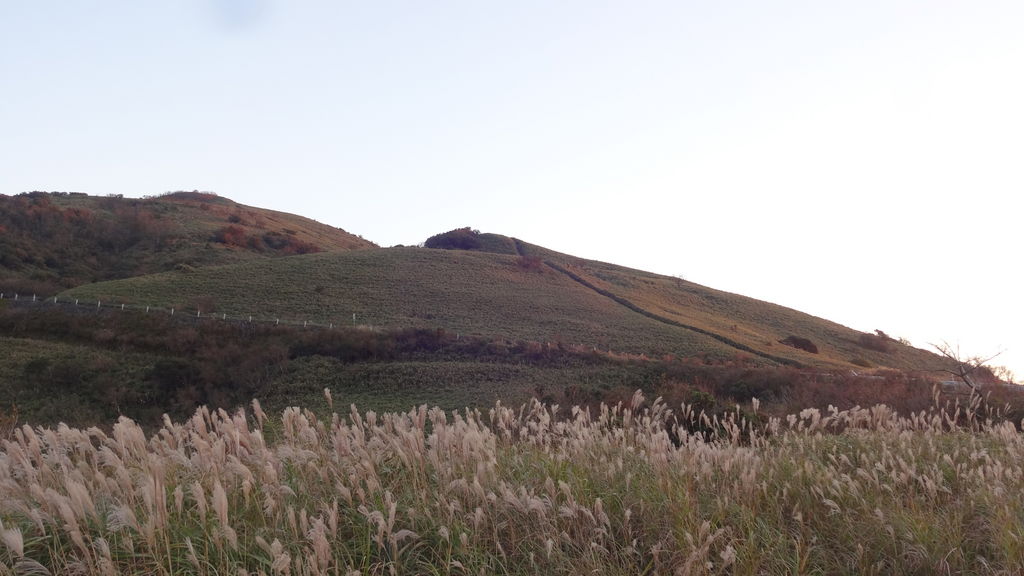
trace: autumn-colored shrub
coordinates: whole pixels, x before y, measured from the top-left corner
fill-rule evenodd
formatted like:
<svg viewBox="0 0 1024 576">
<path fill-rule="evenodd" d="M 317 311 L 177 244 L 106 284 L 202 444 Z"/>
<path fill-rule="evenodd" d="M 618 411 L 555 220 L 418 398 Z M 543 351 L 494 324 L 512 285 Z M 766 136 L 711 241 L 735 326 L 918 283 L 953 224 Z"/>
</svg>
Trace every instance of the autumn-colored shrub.
<svg viewBox="0 0 1024 576">
<path fill-rule="evenodd" d="M 289 254 L 301 254 L 314 253 L 322 251 L 320 247 L 314 244 L 301 240 L 290 234 L 283 234 L 279 232 L 272 231 L 262 235 L 262 242 L 267 248 Z"/>
<path fill-rule="evenodd" d="M 516 261 L 519 267 L 525 270 L 532 271 L 539 271 L 543 270 L 543 261 L 539 256 L 533 255 L 524 255 L 518 257 Z"/>
<path fill-rule="evenodd" d="M 221 228 L 213 233 L 212 240 L 216 242 L 232 246 L 242 247 L 247 245 L 247 236 L 244 230 L 237 226 L 230 225 Z"/>
</svg>

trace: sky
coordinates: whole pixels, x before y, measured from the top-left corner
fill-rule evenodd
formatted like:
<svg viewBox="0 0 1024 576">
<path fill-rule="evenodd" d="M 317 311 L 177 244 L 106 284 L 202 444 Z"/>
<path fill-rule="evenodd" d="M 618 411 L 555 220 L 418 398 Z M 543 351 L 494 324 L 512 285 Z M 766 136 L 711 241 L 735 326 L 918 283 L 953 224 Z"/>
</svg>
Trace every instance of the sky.
<svg viewBox="0 0 1024 576">
<path fill-rule="evenodd" d="M 472 1 L 212 0 L 69 2 L 35 0 L 0 3 L 0 193 L 71 191 L 139 197 L 177 190 L 208 190 L 241 203 L 306 215 L 384 245 L 417 244 L 436 233 L 464 226 L 517 237 L 562 252 L 670 275 L 802 310 L 865 331 L 880 329 L 924 347 L 946 341 L 966 355 L 992 356 L 1024 378 L 1024 308 L 1019 301 L 1024 130 L 1024 1 L 791 1 Z"/>
</svg>

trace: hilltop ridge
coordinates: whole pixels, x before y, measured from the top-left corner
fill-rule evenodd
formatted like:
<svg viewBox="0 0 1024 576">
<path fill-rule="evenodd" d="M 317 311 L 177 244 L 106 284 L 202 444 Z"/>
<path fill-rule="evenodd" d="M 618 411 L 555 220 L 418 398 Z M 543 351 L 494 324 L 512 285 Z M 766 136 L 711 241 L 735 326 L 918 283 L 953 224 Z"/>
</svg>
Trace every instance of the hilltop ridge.
<svg viewBox="0 0 1024 576">
<path fill-rule="evenodd" d="M 370 248 L 376 244 L 339 229 L 301 216 L 239 204 L 214 194 L 201 192 L 177 192 L 146 198 L 130 198 L 57 192 L 31 192 L 12 196 L 0 195 L 0 287 L 8 292 L 50 294 L 81 284 L 171 270 L 181 266 L 189 268 L 305 253 Z"/>
</svg>

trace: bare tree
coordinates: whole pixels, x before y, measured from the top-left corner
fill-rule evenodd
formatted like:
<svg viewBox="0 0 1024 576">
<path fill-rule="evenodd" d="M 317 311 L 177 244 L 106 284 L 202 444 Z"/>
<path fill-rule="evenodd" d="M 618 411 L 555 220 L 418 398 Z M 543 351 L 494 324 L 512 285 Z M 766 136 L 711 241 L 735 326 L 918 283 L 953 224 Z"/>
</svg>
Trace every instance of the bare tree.
<svg viewBox="0 0 1024 576">
<path fill-rule="evenodd" d="M 1005 366 L 996 366 L 991 368 L 994 375 L 1000 380 L 1008 384 L 1016 384 L 1017 378 L 1013 371 L 1009 368 Z"/>
<path fill-rule="evenodd" d="M 989 357 L 975 356 L 965 357 L 961 354 L 959 346 L 954 347 L 944 341 L 940 344 L 931 344 L 941 355 L 954 363 L 954 369 L 943 369 L 942 371 L 960 380 L 974 392 L 980 394 L 981 390 L 979 386 L 978 377 L 987 374 L 991 377 L 993 373 L 987 364 L 1003 353 L 999 352 Z"/>
</svg>

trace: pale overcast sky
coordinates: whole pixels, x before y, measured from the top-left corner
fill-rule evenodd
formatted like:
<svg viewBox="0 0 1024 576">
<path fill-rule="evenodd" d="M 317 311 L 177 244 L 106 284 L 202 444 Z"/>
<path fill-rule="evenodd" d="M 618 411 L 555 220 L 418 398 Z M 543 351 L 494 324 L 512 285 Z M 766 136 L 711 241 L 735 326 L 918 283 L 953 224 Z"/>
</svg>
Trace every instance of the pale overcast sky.
<svg viewBox="0 0 1024 576">
<path fill-rule="evenodd" d="M 0 193 L 47 190 L 142 196 L 182 189 L 208 190 L 246 204 L 299 213 L 361 235 L 382 245 L 416 244 L 435 233 L 462 226 L 514 236 L 564 252 L 672 275 L 811 312 L 861 330 L 881 329 L 921 345 L 948 339 L 970 353 L 1006 352 L 997 360 L 1024 377 L 1024 307 L 1020 302 L 1020 196 L 1024 182 L 1024 1 L 1002 1 L 574 1 L 448 2 L 216 0 L 65 2 L 34 0 L 0 4 Z"/>
</svg>

